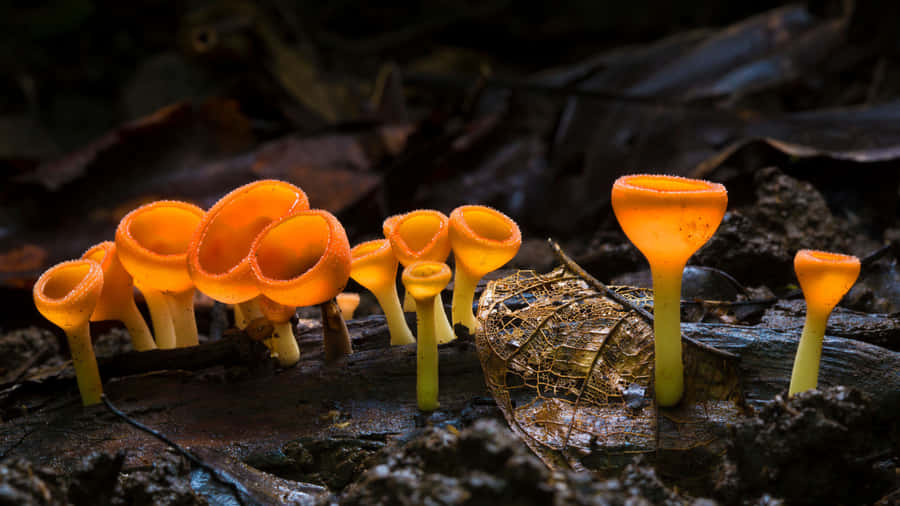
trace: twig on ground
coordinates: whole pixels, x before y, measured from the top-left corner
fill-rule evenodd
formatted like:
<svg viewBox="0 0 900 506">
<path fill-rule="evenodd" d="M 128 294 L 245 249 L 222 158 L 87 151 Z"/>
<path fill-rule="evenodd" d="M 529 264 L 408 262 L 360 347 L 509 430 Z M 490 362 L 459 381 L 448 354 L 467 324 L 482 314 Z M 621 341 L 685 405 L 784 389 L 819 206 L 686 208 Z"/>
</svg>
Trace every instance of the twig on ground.
<svg viewBox="0 0 900 506">
<path fill-rule="evenodd" d="M 236 499 L 242 506 L 245 505 L 244 497 L 251 497 L 249 491 L 241 484 L 222 471 L 208 464 L 192 453 L 156 430 L 152 429 L 133 419 L 113 405 L 105 394 L 101 394 L 101 398 L 107 409 L 130 425 L 156 438 L 165 443 L 186 458 L 193 464 L 205 470 L 216 480 L 232 489 Z"/>
</svg>

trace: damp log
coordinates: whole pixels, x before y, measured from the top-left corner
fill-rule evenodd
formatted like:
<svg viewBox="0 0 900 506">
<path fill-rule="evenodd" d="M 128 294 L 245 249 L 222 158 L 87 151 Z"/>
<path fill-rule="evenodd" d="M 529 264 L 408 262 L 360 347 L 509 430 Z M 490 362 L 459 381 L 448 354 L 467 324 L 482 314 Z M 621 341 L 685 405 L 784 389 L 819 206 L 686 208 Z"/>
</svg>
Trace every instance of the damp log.
<svg viewBox="0 0 900 506">
<path fill-rule="evenodd" d="M 900 351 L 900 313 L 886 314 L 876 314 L 862 313 L 838 307 L 830 315 L 826 330 L 827 335 L 847 338 L 870 343 L 896 351 Z M 800 332 L 804 324 L 806 311 L 804 302 L 800 300 L 783 300 L 766 310 L 761 323 L 763 327 L 781 330 Z"/>
<path fill-rule="evenodd" d="M 349 322 L 355 353 L 335 365 L 324 365 L 322 359 L 320 330 L 313 325 L 300 333 L 301 361 L 296 367 L 284 370 L 240 367 L 214 367 L 192 372 L 188 363 L 180 363 L 180 369 L 105 379 L 105 391 L 113 403 L 133 417 L 187 447 L 212 449 L 238 459 L 262 452 L 277 453 L 285 443 L 303 437 L 326 438 L 354 438 L 386 440 L 414 429 L 423 420 L 416 408 L 415 383 L 415 345 L 391 347 L 383 318 L 376 316 Z M 128 450 L 126 466 L 149 465 L 165 448 L 161 442 L 124 424 L 101 405 L 82 408 L 73 380 L 20 385 L 14 389 L 19 412 L 0 423 L 0 456 L 22 456 L 65 471 L 81 457 L 95 451 Z M 786 390 L 799 332 L 781 332 L 763 328 L 707 324 L 684 324 L 685 335 L 739 355 L 745 390 L 751 404 L 765 401 Z M 896 403 L 900 385 L 900 353 L 845 338 L 826 337 L 819 383 L 826 385 L 844 384 L 870 393 L 876 404 Z M 484 405 L 487 393 L 474 344 L 463 342 L 440 346 L 440 410 L 436 416 L 453 421 L 474 406 Z M 204 344 L 193 350 L 202 354 Z"/>
</svg>

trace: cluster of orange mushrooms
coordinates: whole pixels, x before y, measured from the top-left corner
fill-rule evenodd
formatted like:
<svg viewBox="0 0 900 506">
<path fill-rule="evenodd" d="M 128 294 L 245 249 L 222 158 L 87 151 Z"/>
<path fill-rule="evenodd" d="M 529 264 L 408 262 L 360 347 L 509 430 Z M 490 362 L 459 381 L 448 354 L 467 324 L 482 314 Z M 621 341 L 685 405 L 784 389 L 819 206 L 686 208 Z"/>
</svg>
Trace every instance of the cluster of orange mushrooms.
<svg viewBox="0 0 900 506">
<path fill-rule="evenodd" d="M 451 311 L 453 323 L 465 325 L 473 334 L 481 328 L 472 308 L 477 281 L 513 258 L 521 245 L 521 233 L 515 222 L 497 210 L 471 204 L 454 209 L 449 217 L 435 210 L 418 210 L 388 218 L 383 225 L 384 238 L 362 243 L 351 249 L 342 224 L 327 211 L 312 209 L 303 190 L 283 181 L 262 180 L 235 189 L 206 212 L 189 203 L 162 200 L 135 209 L 121 220 L 113 242 L 104 242 L 89 249 L 81 259 L 60 263 L 44 273 L 34 286 L 34 301 L 41 314 L 66 331 L 84 405 L 99 403 L 102 387 L 89 333 L 88 321 L 120 320 L 127 326 L 136 351 L 197 345 L 198 341 L 193 304 L 195 289 L 234 307 L 236 326 L 243 328 L 252 320 L 264 317 L 273 324 L 273 335 L 265 341 L 282 366 L 295 365 L 300 354 L 290 321 L 297 306 L 321 306 L 324 318 L 336 311 L 335 300 L 351 277 L 374 294 L 385 315 L 392 345 L 417 344 L 417 399 L 419 408 L 426 411 L 438 408 L 438 344 L 456 339 L 440 295 L 454 274 L 445 262 L 452 250 L 456 267 Z M 671 407 L 682 399 L 684 388 L 680 326 L 681 275 L 688 259 L 712 236 L 723 218 L 728 194 L 721 184 L 666 175 L 632 175 L 619 178 L 612 188 L 612 207 L 622 229 L 650 263 L 654 290 L 655 394 L 658 405 Z M 795 256 L 795 269 L 809 308 L 790 382 L 790 394 L 816 388 L 824 327 L 832 310 L 856 280 L 861 266 L 857 257 L 803 249 Z M 326 362 L 352 352 L 349 336 L 341 319 L 342 332 L 322 331 Z M 147 303 L 154 329 L 152 334 L 134 303 L 133 287 L 140 289 Z M 396 287 L 398 263 L 404 266 L 401 278 L 407 297 L 402 307 Z M 417 311 L 417 338 L 407 326 L 404 309 Z"/>
<path fill-rule="evenodd" d="M 162 200 L 139 207 L 125 216 L 117 227 L 114 240 L 91 247 L 81 259 L 64 262 L 48 269 L 36 282 L 33 292 L 36 307 L 46 318 L 63 329 L 67 335 L 83 405 L 100 403 L 102 386 L 89 332 L 89 321 L 120 320 L 126 325 L 137 351 L 198 345 L 194 300 L 196 289 L 216 300 L 234 305 L 235 323 L 240 329 L 259 317 L 271 321 L 274 331 L 266 343 L 283 367 L 294 365 L 301 357 L 290 321 L 298 306 L 321 306 L 324 318 L 339 312 L 334 302 L 351 276 L 374 293 L 385 312 L 393 345 L 418 343 L 418 396 L 421 409 L 437 408 L 437 344 L 455 338 L 439 295 L 450 279 L 450 268 L 444 263 L 453 249 L 457 268 L 453 305 L 454 323 L 463 323 L 474 332 L 479 324 L 471 311 L 476 282 L 484 275 L 508 262 L 517 252 L 522 238 L 516 224 L 503 214 L 483 206 L 461 206 L 448 217 L 436 211 L 421 210 L 389 218 L 384 224 L 385 239 L 364 243 L 352 249 L 341 223 L 327 211 L 310 208 L 306 194 L 296 186 L 282 181 L 262 180 L 234 189 L 206 212 L 190 203 Z M 405 266 L 402 279 L 418 313 L 418 342 L 408 328 L 396 292 L 397 262 Z M 325 361 L 332 361 L 353 351 L 348 333 L 341 319 L 341 332 L 323 331 Z M 142 292 L 152 318 L 153 334 L 134 303 L 133 287 Z"/>
</svg>

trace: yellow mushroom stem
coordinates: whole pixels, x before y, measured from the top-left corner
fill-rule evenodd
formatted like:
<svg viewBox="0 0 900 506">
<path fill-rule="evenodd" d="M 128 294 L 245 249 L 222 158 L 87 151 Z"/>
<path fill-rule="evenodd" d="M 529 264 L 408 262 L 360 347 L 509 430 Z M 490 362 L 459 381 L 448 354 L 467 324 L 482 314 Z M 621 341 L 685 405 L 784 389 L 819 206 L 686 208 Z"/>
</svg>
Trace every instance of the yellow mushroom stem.
<svg viewBox="0 0 900 506">
<path fill-rule="evenodd" d="M 654 374 L 655 378 L 655 395 L 659 404 L 665 406 L 675 405 L 681 398 L 684 391 L 684 381 L 680 324 L 680 308 L 682 275 L 684 266 L 655 266 L 651 263 L 651 270 L 653 282 L 654 345 L 655 361 Z"/>
<path fill-rule="evenodd" d="M 199 345 L 198 333 L 194 309 L 194 299 L 195 289 L 193 288 L 180 292 L 171 292 L 166 294 L 172 320 L 173 327 L 175 334 L 175 347 L 179 348 Z"/>
<path fill-rule="evenodd" d="M 453 321 L 461 324 L 465 326 L 472 332 L 479 328 L 480 324 L 477 319 L 472 308 L 474 301 L 474 294 L 480 277 L 474 275 L 468 272 L 461 263 L 457 263 L 454 276 L 454 286 L 453 290 L 451 311 Z"/>
<path fill-rule="evenodd" d="M 137 288 L 143 295 L 149 310 L 153 327 L 156 343 L 159 349 L 172 349 L 176 347 L 176 335 L 170 306 L 168 301 L 168 297 L 160 291 L 136 283 Z"/>
<path fill-rule="evenodd" d="M 144 351 L 158 349 L 147 324 L 136 305 L 133 298 L 126 302 L 126 309 L 120 314 L 120 318 L 131 336 L 133 348 L 137 351 Z"/>
<path fill-rule="evenodd" d="M 819 370 L 822 346 L 829 313 L 823 313 L 814 309 L 808 309 L 793 367 L 789 388 L 789 395 L 817 388 Z"/>
<path fill-rule="evenodd" d="M 416 300 L 417 314 L 417 403 L 420 410 L 433 411 L 439 407 L 438 396 L 439 387 L 438 344 L 435 333 L 436 318 L 435 304 L 434 300 L 448 283 L 451 277 L 450 267 L 441 262 L 421 261 L 412 263 L 404 269 L 402 276 L 403 284 Z"/>
</svg>

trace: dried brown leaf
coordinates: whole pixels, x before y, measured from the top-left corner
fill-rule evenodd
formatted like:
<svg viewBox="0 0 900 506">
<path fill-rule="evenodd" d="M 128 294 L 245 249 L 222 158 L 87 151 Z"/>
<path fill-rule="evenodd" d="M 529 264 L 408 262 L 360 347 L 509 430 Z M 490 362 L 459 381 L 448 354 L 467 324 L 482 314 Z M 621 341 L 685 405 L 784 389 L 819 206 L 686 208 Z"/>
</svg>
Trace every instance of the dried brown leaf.
<svg viewBox="0 0 900 506">
<path fill-rule="evenodd" d="M 478 306 L 484 329 L 476 338 L 487 385 L 513 430 L 552 468 L 570 467 L 576 469 L 611 470 L 626 464 L 635 453 L 655 453 L 662 458 L 673 451 L 690 457 L 689 462 L 704 466 L 721 450 L 721 431 L 738 418 L 743 404 L 736 364 L 684 342 L 685 399 L 676 408 L 656 410 L 653 394 L 653 336 L 651 326 L 636 313 L 593 290 L 583 280 L 561 267 L 545 275 L 526 270 L 489 283 Z M 648 290 L 621 286 L 609 288 L 638 306 L 651 302 Z"/>
</svg>

